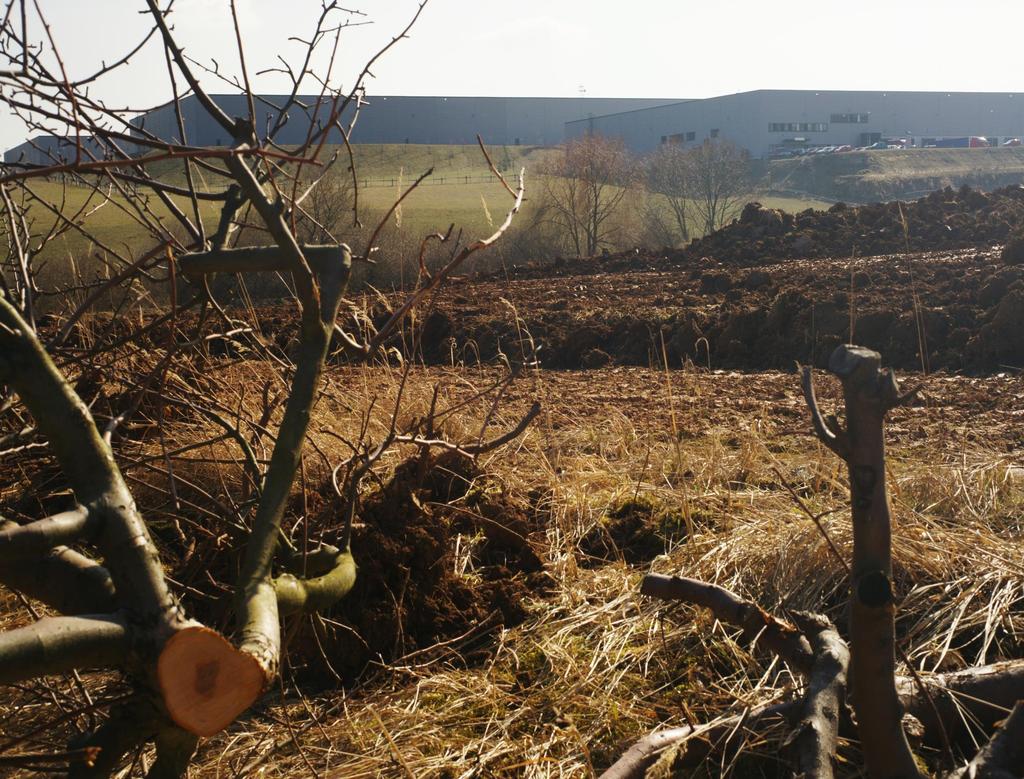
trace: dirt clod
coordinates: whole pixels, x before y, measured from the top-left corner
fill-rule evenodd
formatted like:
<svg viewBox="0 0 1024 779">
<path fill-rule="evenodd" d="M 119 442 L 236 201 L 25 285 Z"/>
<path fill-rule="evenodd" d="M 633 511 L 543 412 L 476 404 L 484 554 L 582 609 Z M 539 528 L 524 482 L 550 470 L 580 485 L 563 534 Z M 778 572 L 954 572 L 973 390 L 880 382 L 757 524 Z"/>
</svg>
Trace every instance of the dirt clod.
<svg viewBox="0 0 1024 779">
<path fill-rule="evenodd" d="M 1003 262 L 1008 265 L 1024 265 L 1024 229 L 1017 229 L 1008 239 L 1003 249 L 1001 256 Z"/>
<path fill-rule="evenodd" d="M 463 657 L 480 648 L 480 638 L 499 626 L 514 626 L 526 618 L 528 598 L 543 594 L 548 580 L 531 540 L 535 527 L 526 511 L 512 503 L 469 459 L 452 452 L 417 456 L 401 464 L 390 481 L 366 500 L 360 512 L 361 524 L 352 537 L 358 568 L 356 587 L 330 615 L 342 625 L 319 638 L 332 668 L 345 679 L 355 679 L 374 661 L 384 662 L 464 636 Z"/>
<path fill-rule="evenodd" d="M 904 251 L 921 251 L 962 248 L 1002 242 L 1024 222 L 1024 188 L 1008 187 L 987 193 L 963 187 L 958 190 L 948 188 L 934 192 L 916 201 L 879 203 L 854 207 L 839 203 L 826 211 L 807 210 L 794 216 L 766 208 L 757 203 L 748 204 L 737 221 L 695 242 L 679 253 L 678 259 L 692 261 L 701 257 L 710 257 L 729 264 L 753 265 L 807 257 L 837 257 L 864 256 Z"/>
<path fill-rule="evenodd" d="M 612 507 L 596 526 L 581 540 L 580 547 L 586 564 L 600 564 L 607 561 L 622 560 L 630 564 L 645 563 L 666 552 L 672 541 L 685 536 L 685 521 L 679 513 L 669 510 L 659 502 L 641 496 L 624 501 Z"/>
</svg>

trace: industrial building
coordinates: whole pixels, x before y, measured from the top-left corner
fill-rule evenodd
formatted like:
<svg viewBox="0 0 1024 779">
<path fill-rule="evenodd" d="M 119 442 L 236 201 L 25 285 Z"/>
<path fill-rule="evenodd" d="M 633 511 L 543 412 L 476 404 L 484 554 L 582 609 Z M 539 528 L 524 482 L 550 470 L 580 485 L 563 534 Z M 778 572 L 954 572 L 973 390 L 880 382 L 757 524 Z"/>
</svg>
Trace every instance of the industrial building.
<svg viewBox="0 0 1024 779">
<path fill-rule="evenodd" d="M 362 107 L 351 140 L 356 143 L 473 144 L 478 133 L 487 143 L 499 145 L 557 145 L 563 142 L 565 123 L 586 117 L 665 104 L 667 100 L 627 98 L 584 98 L 397 96 L 369 96 Z M 228 142 L 223 129 L 207 114 L 193 95 L 180 101 L 188 144 L 220 147 Z M 173 103 L 147 113 L 135 123 L 162 138 L 177 138 L 179 134 Z M 263 136 L 288 98 L 284 95 L 262 95 L 255 101 L 257 132 Z M 305 111 L 295 108 L 290 110 L 288 123 L 276 136 L 278 143 L 293 144 L 305 141 L 310 121 Z M 249 116 L 248 104 L 244 95 L 211 95 L 212 99 L 230 116 Z M 318 96 L 299 97 L 301 103 L 311 106 L 317 104 Z M 347 125 L 354 109 L 350 107 L 341 118 L 342 125 Z M 325 121 L 327 112 L 326 107 L 321 110 L 317 121 Z M 332 141 L 340 143 L 340 135 L 336 134 Z"/>
<path fill-rule="evenodd" d="M 859 147 L 890 140 L 905 140 L 907 145 L 929 146 L 942 139 L 964 136 L 983 136 L 995 143 L 1024 136 L 1024 93 L 757 90 L 713 98 L 682 101 L 569 121 L 566 126 L 566 139 L 592 134 L 621 138 L 630 150 L 644 154 L 663 144 L 694 145 L 715 138 L 731 141 L 756 157 L 767 157 L 786 149 L 849 145 Z"/>
<path fill-rule="evenodd" d="M 75 161 L 78 148 L 82 148 L 82 160 L 99 159 L 104 158 L 104 150 L 91 136 L 69 137 L 50 135 L 39 135 L 5 152 L 3 160 L 7 163 L 18 163 L 29 165 L 49 166 L 62 163 L 69 163 Z"/>
<path fill-rule="evenodd" d="M 733 142 L 757 158 L 769 157 L 784 150 L 848 145 L 856 147 L 904 139 L 908 145 L 927 146 L 952 137 L 983 136 L 996 143 L 1024 136 L 1024 93 L 759 90 L 705 99 L 677 100 L 630 98 L 449 97 L 370 96 L 362 108 L 351 139 L 356 143 L 473 144 L 478 133 L 488 144 L 553 146 L 590 133 L 621 138 L 632 151 L 645 154 L 663 144 L 693 145 L 717 138 Z M 133 124 L 161 138 L 203 147 L 228 145 L 225 131 L 208 115 L 193 95 L 179 101 L 186 138 L 182 138 L 173 104 L 163 105 L 133 120 Z M 53 136 L 40 136 L 5 153 L 5 161 L 49 164 L 68 159 L 69 140 Z M 280 144 L 298 144 L 306 138 L 310 124 L 306 111 L 294 107 L 276 137 Z M 264 137 L 287 95 L 263 95 L 256 97 L 257 132 Z M 230 116 L 249 116 L 248 102 L 243 94 L 212 95 L 213 100 Z M 305 105 L 315 105 L 317 95 L 298 98 Z M 340 121 L 346 126 L 352 114 L 350 107 Z M 340 141 L 336 130 L 330 142 Z M 315 121 L 326 119 L 325 109 Z"/>
<path fill-rule="evenodd" d="M 590 98 L 369 96 L 362 107 L 352 137 L 354 143 L 419 144 L 474 144 L 478 133 L 488 144 L 553 146 L 563 143 L 566 123 L 585 117 L 665 104 L 670 100 L 630 98 Z M 224 130 L 208 115 L 193 94 L 179 101 L 186 138 L 182 137 L 172 102 L 133 119 L 133 124 L 163 139 L 199 146 L 223 146 L 231 142 Z M 67 140 L 53 136 L 41 136 L 6 152 L 4 161 L 51 165 L 58 159 L 65 159 Z M 310 124 L 308 113 L 297 107 L 288 111 L 288 121 L 275 136 L 278 143 L 297 144 L 306 139 Z M 257 132 L 264 137 L 287 99 L 287 95 L 259 95 L 255 100 Z M 248 117 L 249 111 L 247 98 L 240 94 L 221 94 L 210 96 L 229 116 Z M 297 98 L 302 105 L 315 106 L 319 95 L 306 95 Z M 341 118 L 342 125 L 347 126 L 352 114 L 351 106 Z M 322 108 L 316 121 L 326 121 L 327 109 Z M 329 142 L 340 142 L 340 135 L 336 130 Z"/>
</svg>

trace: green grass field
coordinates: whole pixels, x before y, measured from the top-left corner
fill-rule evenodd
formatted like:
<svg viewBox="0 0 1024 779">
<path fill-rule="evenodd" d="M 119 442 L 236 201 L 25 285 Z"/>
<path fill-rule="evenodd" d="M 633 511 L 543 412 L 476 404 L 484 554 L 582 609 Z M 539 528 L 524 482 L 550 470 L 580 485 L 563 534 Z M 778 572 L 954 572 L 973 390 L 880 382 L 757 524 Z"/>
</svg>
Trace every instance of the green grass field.
<svg viewBox="0 0 1024 779">
<path fill-rule="evenodd" d="M 11 192 L 17 202 L 27 204 L 27 218 L 32 229 L 34 251 L 42 244 L 41 251 L 37 251 L 34 259 L 42 285 L 72 277 L 76 269 L 87 278 L 104 272 L 102 258 L 117 266 L 116 254 L 132 258 L 139 252 L 157 245 L 160 241 L 139 213 L 124 196 L 115 192 L 97 192 L 82 186 L 65 185 L 51 181 L 32 181 L 27 184 L 27 192 Z M 164 226 L 167 234 L 181 235 L 182 230 L 166 206 L 155 197 L 149 195 L 142 210 L 149 211 L 149 219 Z M 204 224 L 215 227 L 219 204 L 201 201 L 201 213 Z M 174 201 L 185 212 L 192 216 L 191 204 L 187 198 L 175 197 Z"/>
<path fill-rule="evenodd" d="M 334 235 L 358 248 L 400 194 L 427 169 L 433 167 L 434 173 L 409 195 L 389 221 L 387 231 L 397 252 L 406 253 L 428 233 L 445 231 L 452 222 L 470 239 L 489 235 L 504 218 L 512 199 L 491 174 L 477 146 L 377 145 L 354 146 L 362 230 L 353 230 L 347 216 L 334 218 Z M 28 215 L 38 242 L 57 227 L 55 236 L 46 240 L 35 261 L 44 287 L 72 278 L 76 271 L 87 278 L 105 274 L 104 261 L 117 266 L 114 251 L 129 258 L 159 243 L 159 237 L 127 199 L 116 191 L 92 192 L 88 188 L 51 181 L 29 181 Z M 530 213 L 540 188 L 538 175 L 547 159 L 560 153 L 558 149 L 499 146 L 488 149 L 495 164 L 510 181 L 525 167 L 527 198 L 517 225 L 530 224 Z M 829 206 L 825 201 L 754 192 L 750 198 L 792 212 Z M 184 232 L 158 198 L 149 195 L 143 208 L 171 234 L 182 236 Z M 181 162 L 167 161 L 153 164 L 151 173 L 178 186 L 186 181 Z M 201 216 L 207 233 L 216 229 L 220 203 L 201 200 Z M 200 177 L 200 187 L 211 192 L 224 185 L 208 176 Z M 330 175 L 348 180 L 347 164 L 343 158 Z M 175 197 L 177 205 L 192 218 L 192 205 L 188 198 Z M 647 194 L 638 192 L 629 208 L 639 211 Z M 631 234 L 624 244 L 637 242 Z M 629 210 L 622 219 L 631 220 Z"/>
</svg>

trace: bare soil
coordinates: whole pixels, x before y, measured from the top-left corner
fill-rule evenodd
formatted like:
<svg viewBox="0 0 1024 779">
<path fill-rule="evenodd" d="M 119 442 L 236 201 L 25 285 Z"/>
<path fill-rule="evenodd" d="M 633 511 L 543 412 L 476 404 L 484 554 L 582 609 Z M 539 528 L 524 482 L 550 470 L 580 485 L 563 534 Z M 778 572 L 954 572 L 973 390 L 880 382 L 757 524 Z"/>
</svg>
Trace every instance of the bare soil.
<svg viewBox="0 0 1024 779">
<path fill-rule="evenodd" d="M 733 264 L 750 265 L 786 259 L 833 256 L 845 257 L 972 247 L 1003 242 L 1024 219 L 1024 187 L 1012 186 L 987 193 L 966 187 L 956 190 L 947 187 L 912 202 L 895 201 L 852 207 L 840 202 L 826 211 L 808 210 L 794 215 L 748 203 L 738 220 L 723 229 L 695 241 L 682 254 L 690 259 L 708 256 Z"/>
<path fill-rule="evenodd" d="M 611 364 L 678 367 L 687 360 L 706 367 L 738 369 L 775 369 L 793 366 L 794 361 L 821 365 L 838 343 L 854 341 L 882 352 L 889 363 L 899 368 L 981 373 L 1024 368 L 1024 267 L 1004 265 L 996 249 L 974 249 L 916 254 L 894 254 L 858 259 L 791 260 L 746 268 L 708 258 L 672 268 L 623 270 L 475 282 L 458 285 L 426 318 L 420 337 L 421 355 L 432 363 L 492 361 L 500 352 L 517 358 L 536 346 L 536 359 L 545 367 L 565 369 L 593 368 Z"/>
<path fill-rule="evenodd" d="M 432 454 L 427 451 L 400 464 L 391 478 L 363 503 L 353 535 L 353 547 L 373 552 L 359 556 L 359 574 L 354 590 L 329 615 L 344 627 L 325 630 L 306 643 L 306 661 L 321 679 L 331 670 L 349 683 L 364 673 L 372 662 L 384 664 L 458 637 L 464 656 L 472 658 L 480 647 L 474 636 L 487 636 L 494 628 L 518 626 L 526 616 L 524 601 L 547 590 L 551 585 L 538 554 L 540 524 L 487 479 L 474 462 L 457 453 Z M 338 522 L 334 501 L 310 522 L 320 530 Z M 473 576 L 465 576 L 459 567 L 473 555 Z"/>
</svg>

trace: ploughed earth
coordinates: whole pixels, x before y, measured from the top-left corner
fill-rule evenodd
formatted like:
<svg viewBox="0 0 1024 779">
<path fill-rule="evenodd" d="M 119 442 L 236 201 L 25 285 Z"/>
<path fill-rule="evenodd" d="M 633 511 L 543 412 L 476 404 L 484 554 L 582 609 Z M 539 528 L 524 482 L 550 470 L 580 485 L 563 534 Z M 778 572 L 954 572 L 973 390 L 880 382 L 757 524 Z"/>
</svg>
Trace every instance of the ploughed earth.
<svg viewBox="0 0 1024 779">
<path fill-rule="evenodd" d="M 1018 186 L 1005 188 L 986 193 L 965 186 L 958 190 L 947 188 L 910 202 L 895 201 L 853 207 L 838 203 L 826 211 L 807 210 L 795 215 L 748 204 L 736 222 L 691 244 L 684 252 L 689 257 L 711 256 L 733 264 L 757 264 L 765 258 L 786 259 L 828 256 L 861 256 L 914 251 L 976 247 L 987 242 L 1002 243 L 1024 223 L 1024 188 Z"/>
<path fill-rule="evenodd" d="M 888 363 L 899 369 L 983 374 L 1024 368 L 1024 241 L 1013 234 L 1024 227 L 1024 188 L 1012 187 L 987 194 L 966 188 L 941 190 L 912 203 L 888 203 L 788 214 L 751 203 L 733 223 L 681 250 L 637 251 L 592 258 L 512 266 L 486 276 L 455 280 L 420 307 L 413 322 L 390 344 L 404 354 L 433 365 L 470 365 L 502 358 L 558 369 L 596 368 L 612 365 L 679 367 L 689 361 L 706 368 L 753 370 L 788 369 L 796 362 L 822 365 L 836 345 L 851 341 L 881 351 Z M 294 341 L 296 320 L 291 305 L 269 305 L 261 308 L 257 326 L 284 350 Z M 354 294 L 359 317 L 381 326 L 404 295 Z M 236 357 L 243 352 L 226 342 L 215 346 Z M 165 333 L 155 333 L 154 344 L 164 343 Z M 358 331 L 357 320 L 344 324 Z"/>
<path fill-rule="evenodd" d="M 822 364 L 838 343 L 853 342 L 879 350 L 890 364 L 900 368 L 979 373 L 1024 368 L 1024 266 L 1003 265 L 997 249 L 982 248 L 849 259 L 790 260 L 740 268 L 707 257 L 685 264 L 644 269 L 644 259 L 636 259 L 637 269 L 472 282 L 456 285 L 423 318 L 419 341 L 421 355 L 433 363 L 489 361 L 501 352 L 516 360 L 533 350 L 540 366 L 551 368 L 592 368 L 610 365 L 680 367 L 687 359 L 703 367 L 739 369 L 789 368 L 796 362 Z"/>
<path fill-rule="evenodd" d="M 403 344 L 417 343 L 419 357 L 431 363 L 468 363 L 494 360 L 499 354 L 536 360 L 542 367 L 575 369 L 617 365 L 678 367 L 687 360 L 703 366 L 751 370 L 790 367 L 796 361 L 821 365 L 837 344 L 852 341 L 881 351 L 890 364 L 905 369 L 985 373 L 1024 368 L 1024 267 L 1013 253 L 999 249 L 1024 222 L 1024 188 L 1012 187 L 987 194 L 969 189 L 938 191 L 915 202 L 879 204 L 788 214 L 750 203 L 733 223 L 680 251 L 638 252 L 509 268 L 486 279 L 454 284 L 421 317 L 415 336 Z M 369 313 L 378 321 L 387 317 L 379 301 Z"/>
</svg>

